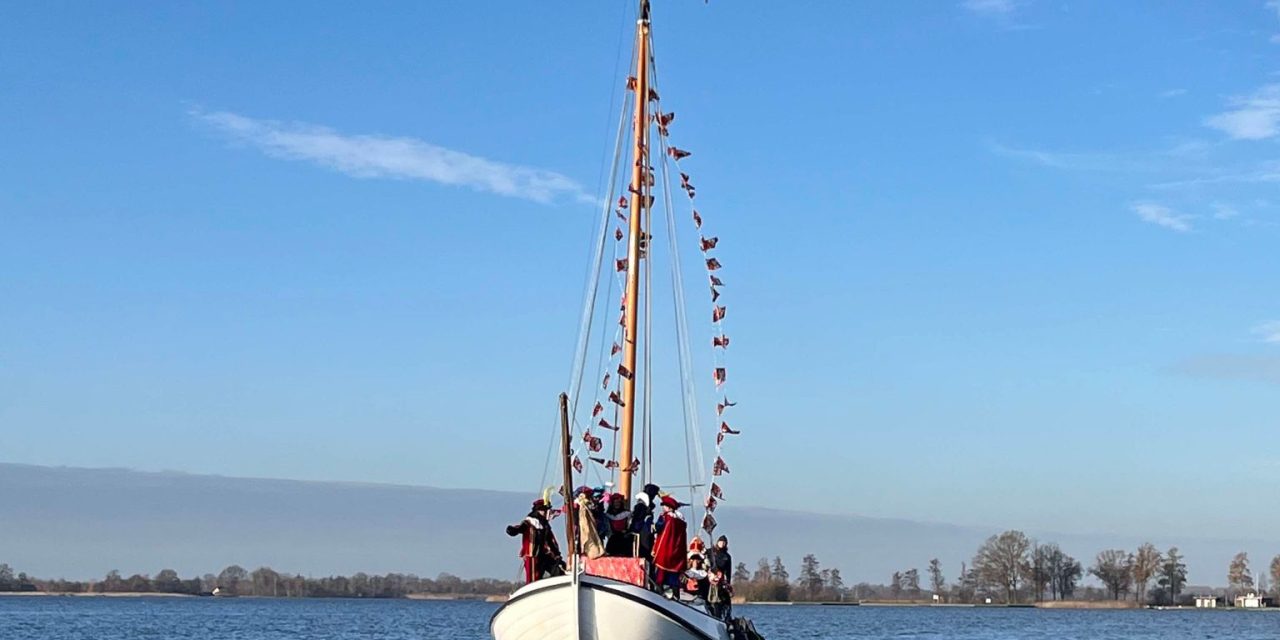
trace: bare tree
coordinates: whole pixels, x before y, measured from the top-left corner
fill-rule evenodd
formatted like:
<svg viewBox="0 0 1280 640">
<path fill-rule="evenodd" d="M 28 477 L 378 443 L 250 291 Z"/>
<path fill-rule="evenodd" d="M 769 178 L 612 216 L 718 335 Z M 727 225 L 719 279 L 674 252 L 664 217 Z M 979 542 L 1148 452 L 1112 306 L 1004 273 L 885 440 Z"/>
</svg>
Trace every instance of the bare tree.
<svg viewBox="0 0 1280 640">
<path fill-rule="evenodd" d="M 941 569 L 939 560 L 935 558 L 929 562 L 928 571 L 930 578 L 930 585 L 932 592 L 940 597 L 944 596 L 946 587 L 946 583 Z"/>
<path fill-rule="evenodd" d="M 1050 586 L 1052 579 L 1051 569 L 1052 563 L 1052 554 L 1058 547 L 1052 544 L 1041 545 L 1033 543 L 1030 562 L 1031 566 L 1029 581 L 1032 586 L 1034 600 L 1039 601 L 1043 599 L 1046 588 Z"/>
<path fill-rule="evenodd" d="M 1160 576 L 1157 583 L 1169 595 L 1169 604 L 1176 605 L 1182 588 L 1186 581 L 1186 565 L 1181 562 L 1182 558 L 1177 547 L 1171 547 L 1165 555 L 1160 571 Z"/>
<path fill-rule="evenodd" d="M 902 574 L 902 588 L 914 597 L 919 595 L 921 591 L 919 573 L 917 569 L 913 568 Z"/>
<path fill-rule="evenodd" d="M 1114 549 L 1103 551 L 1097 554 L 1094 566 L 1090 568 L 1089 572 L 1103 582 L 1114 599 L 1118 600 L 1129 591 L 1133 576 L 1132 568 L 1133 562 L 1133 556 L 1122 550 Z"/>
<path fill-rule="evenodd" d="M 1030 542 L 1023 532 L 1011 530 L 989 538 L 979 549 L 974 559 L 974 568 L 983 582 L 1003 588 L 1005 595 L 1005 601 L 1009 603 L 1016 602 L 1019 584 L 1030 572 L 1028 557 Z"/>
<path fill-rule="evenodd" d="M 1229 588 L 1233 593 L 1252 588 L 1254 583 L 1248 564 L 1248 557 L 1246 552 L 1241 552 L 1236 554 L 1229 565 L 1228 574 L 1228 582 Z"/>
<path fill-rule="evenodd" d="M 1269 569 L 1273 591 L 1277 597 L 1280 597 L 1280 555 L 1276 555 L 1271 561 Z"/>
<path fill-rule="evenodd" d="M 891 578 L 890 584 L 889 586 L 894 600 L 899 599 L 903 585 L 903 577 L 901 572 L 894 572 Z"/>
<path fill-rule="evenodd" d="M 1149 542 L 1140 546 L 1133 558 L 1132 570 L 1136 601 L 1140 604 L 1145 603 L 1147 584 L 1159 570 L 1163 560 L 1161 553 Z"/>
</svg>

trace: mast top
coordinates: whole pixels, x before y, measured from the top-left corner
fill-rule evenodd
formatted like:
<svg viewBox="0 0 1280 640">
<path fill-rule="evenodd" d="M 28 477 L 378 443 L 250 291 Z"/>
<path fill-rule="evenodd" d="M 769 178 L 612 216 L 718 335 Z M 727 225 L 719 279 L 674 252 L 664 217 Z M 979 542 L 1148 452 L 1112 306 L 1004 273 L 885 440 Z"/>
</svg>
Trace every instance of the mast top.
<svg viewBox="0 0 1280 640">
<path fill-rule="evenodd" d="M 648 22 L 650 18 L 650 4 L 649 0 L 640 0 L 640 6 L 638 16 L 638 20 L 642 22 Z"/>
</svg>

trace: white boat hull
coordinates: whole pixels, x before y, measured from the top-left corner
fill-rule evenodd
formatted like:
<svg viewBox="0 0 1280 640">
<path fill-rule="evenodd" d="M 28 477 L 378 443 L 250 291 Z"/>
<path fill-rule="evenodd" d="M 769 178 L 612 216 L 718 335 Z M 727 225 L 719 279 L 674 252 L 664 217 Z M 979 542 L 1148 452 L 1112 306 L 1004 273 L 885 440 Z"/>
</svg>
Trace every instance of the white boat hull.
<svg viewBox="0 0 1280 640">
<path fill-rule="evenodd" d="M 604 578 L 582 575 L 576 585 L 570 576 L 543 579 L 521 588 L 495 613 L 490 622 L 490 632 L 495 640 L 730 640 L 726 624 L 695 608 L 669 600 L 644 588 Z"/>
</svg>

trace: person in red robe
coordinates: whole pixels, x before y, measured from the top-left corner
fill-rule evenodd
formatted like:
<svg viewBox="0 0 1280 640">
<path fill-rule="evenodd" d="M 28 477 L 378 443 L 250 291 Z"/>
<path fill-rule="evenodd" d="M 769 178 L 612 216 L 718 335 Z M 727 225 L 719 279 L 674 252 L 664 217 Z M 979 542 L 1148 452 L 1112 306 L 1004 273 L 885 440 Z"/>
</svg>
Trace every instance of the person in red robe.
<svg viewBox="0 0 1280 640">
<path fill-rule="evenodd" d="M 658 589 L 664 592 L 670 587 L 672 597 L 678 594 L 681 577 L 686 567 L 687 551 L 687 526 L 683 516 L 678 510 L 681 504 L 670 495 L 662 497 L 661 502 L 663 512 L 655 523 L 657 535 L 653 550 L 653 562 L 655 569 L 654 579 Z"/>
<path fill-rule="evenodd" d="M 534 501 L 530 512 L 521 522 L 507 527 L 506 532 L 510 537 L 521 536 L 522 540 L 519 554 L 522 559 L 526 584 L 548 575 L 562 575 L 564 571 L 562 557 L 558 544 L 547 517 L 551 506 L 545 500 L 539 499 Z"/>
</svg>

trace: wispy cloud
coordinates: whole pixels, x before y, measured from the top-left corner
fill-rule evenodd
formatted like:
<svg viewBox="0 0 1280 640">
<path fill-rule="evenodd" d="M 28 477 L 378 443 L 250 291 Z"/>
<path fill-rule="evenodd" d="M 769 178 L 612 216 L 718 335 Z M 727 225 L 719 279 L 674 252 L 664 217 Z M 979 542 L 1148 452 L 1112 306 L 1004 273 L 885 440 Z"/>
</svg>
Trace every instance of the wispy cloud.
<svg viewBox="0 0 1280 640">
<path fill-rule="evenodd" d="M 273 157 L 311 162 L 357 178 L 385 178 L 419 180 L 469 188 L 479 191 L 545 203 L 567 200 L 588 203 L 597 202 L 579 183 L 559 173 L 496 161 L 449 149 L 413 138 L 376 135 L 349 135 L 316 125 L 256 119 L 225 111 L 209 112 L 193 109 L 189 114 L 199 122 L 236 141 L 248 144 Z"/>
<path fill-rule="evenodd" d="M 1188 90 L 1184 88 L 1176 88 L 1164 91 L 1159 94 L 1159 97 L 1166 99 L 1183 96 L 1183 95 L 1187 94 Z"/>
<path fill-rule="evenodd" d="M 1131 205 L 1131 209 L 1143 221 L 1163 227 L 1182 233 L 1190 232 L 1192 229 L 1191 222 L 1192 216 L 1180 214 L 1162 205 L 1149 202 L 1140 202 Z"/>
<path fill-rule="evenodd" d="M 961 4 L 964 8 L 975 13 L 987 15 L 1007 15 L 1013 12 L 1017 7 L 1015 0 L 966 0 Z"/>
<path fill-rule="evenodd" d="M 1272 321 L 1254 327 L 1253 333 L 1261 338 L 1263 342 L 1280 345 L 1280 321 Z"/>
<path fill-rule="evenodd" d="M 1174 364 L 1167 369 L 1171 372 L 1192 377 L 1212 379 L 1257 381 L 1280 385 L 1280 356 L 1264 355 L 1217 354 L 1199 356 L 1188 358 Z"/>
<path fill-rule="evenodd" d="M 1270 84 L 1262 87 L 1252 94 L 1244 96 L 1235 96 L 1229 99 L 1230 110 L 1208 117 L 1205 121 L 1206 125 L 1224 132 L 1233 139 L 1257 140 L 1270 138 L 1280 134 L 1280 84 Z"/>
<path fill-rule="evenodd" d="M 1229 220 L 1239 216 L 1239 211 L 1232 206 L 1220 203 L 1214 203 L 1212 206 L 1213 211 L 1212 218 L 1219 220 Z"/>
<path fill-rule="evenodd" d="M 1079 171 L 1114 172 L 1135 172 L 1150 171 L 1157 168 L 1156 164 L 1144 158 L 1128 156 L 1122 154 L 1065 152 L 1013 147 L 990 141 L 987 146 L 996 154 L 1028 161 L 1042 166 L 1059 169 Z"/>
</svg>

